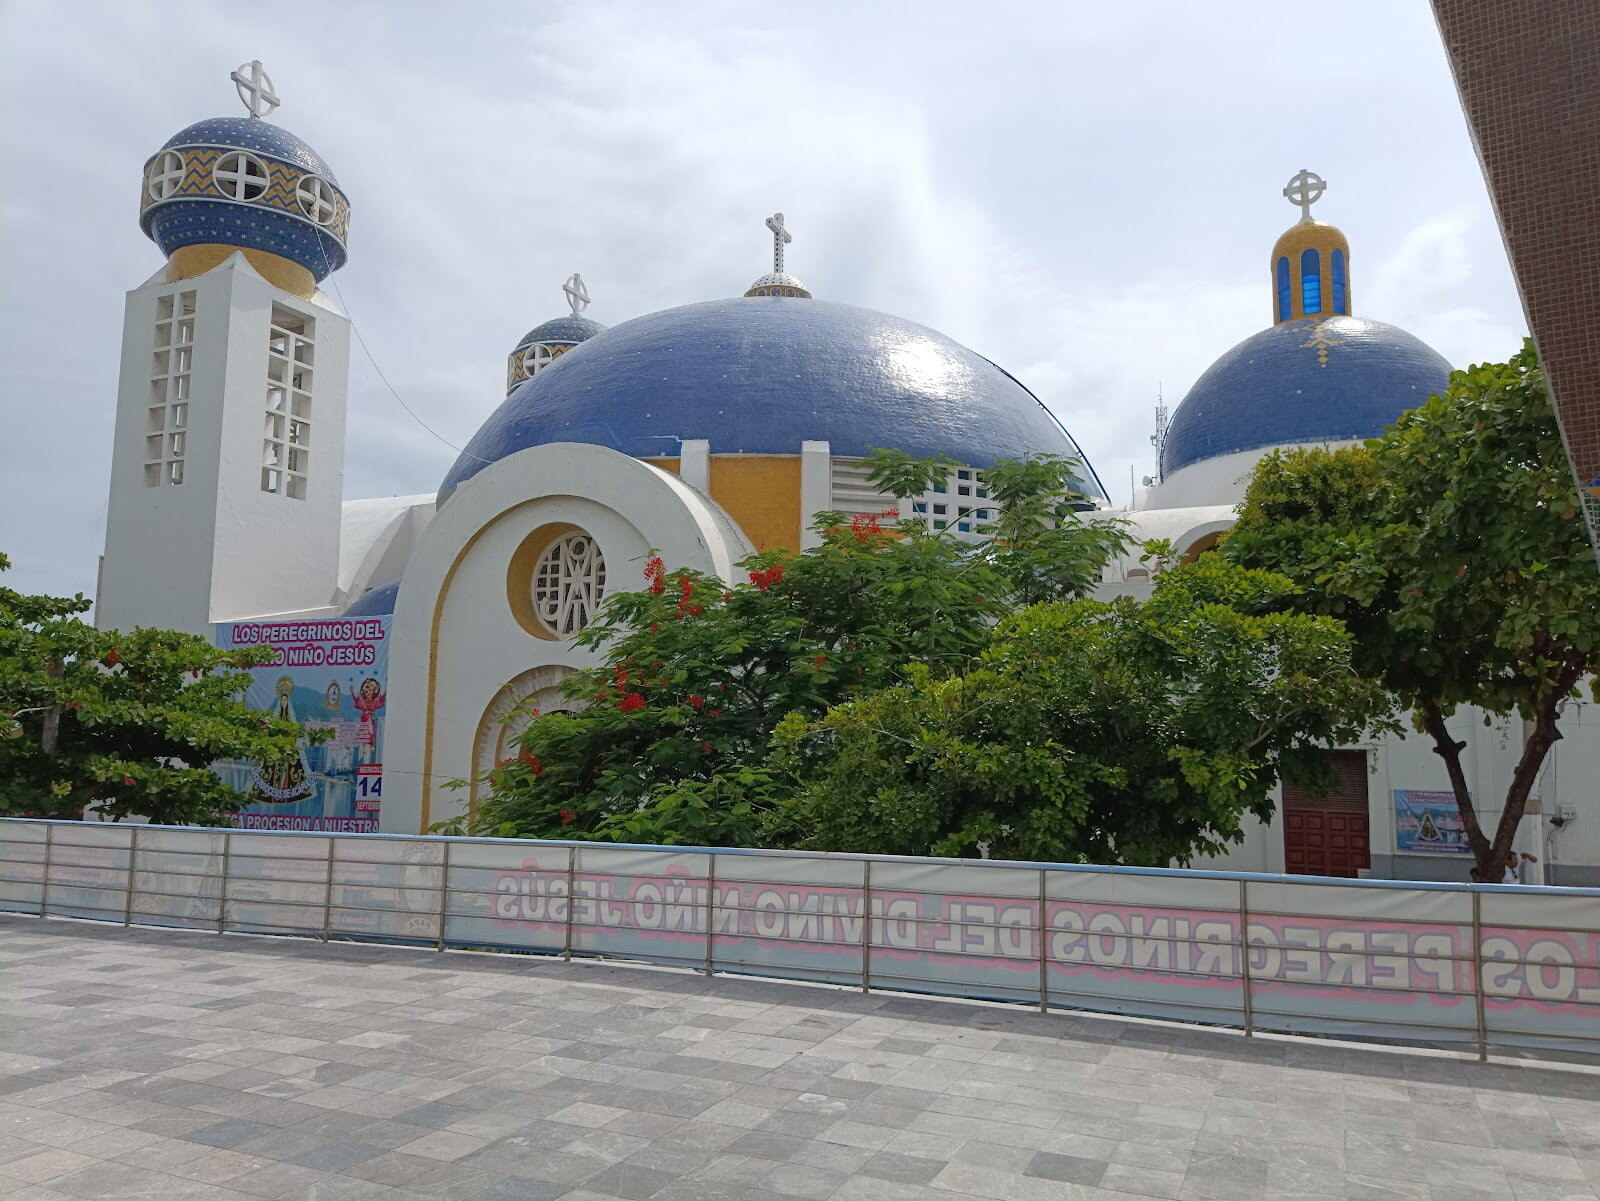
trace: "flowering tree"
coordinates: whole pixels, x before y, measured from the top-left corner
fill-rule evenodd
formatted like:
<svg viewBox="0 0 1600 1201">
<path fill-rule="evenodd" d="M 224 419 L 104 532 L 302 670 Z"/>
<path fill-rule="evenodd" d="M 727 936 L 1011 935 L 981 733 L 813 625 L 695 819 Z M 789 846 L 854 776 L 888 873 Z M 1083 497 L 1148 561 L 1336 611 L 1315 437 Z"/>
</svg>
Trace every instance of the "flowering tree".
<svg viewBox="0 0 1600 1201">
<path fill-rule="evenodd" d="M 741 565 L 746 579 L 731 583 L 650 560 L 641 591 L 616 594 L 578 640 L 605 651 L 606 667 L 572 676 L 564 687 L 582 710 L 536 717 L 521 736 L 519 754 L 493 768 L 474 829 L 500 835 L 598 837 L 647 842 L 750 845 L 764 840 L 763 821 L 775 795 L 789 788 L 767 762 L 773 730 L 788 713 L 819 715 L 843 700 L 905 681 L 910 664 L 926 678 L 943 678 L 973 664 L 998 620 L 1039 591 L 1080 596 L 1092 586 L 1109 554 L 1124 544 L 1120 526 L 1078 518 L 1071 461 L 1051 458 L 1029 466 L 999 465 L 984 478 L 1004 480 L 1019 513 L 974 544 L 889 514 L 820 515 L 821 545 L 800 553 L 781 551 L 755 555 Z M 919 495 L 950 466 L 881 451 L 873 461 L 874 481 L 891 495 Z M 1061 565 L 1044 572 L 1028 556 L 1044 556 L 1047 545 L 1060 553 Z"/>
<path fill-rule="evenodd" d="M 219 758 L 245 758 L 269 765 L 294 759 L 301 727 L 249 709 L 239 698 L 249 678 L 241 669 L 258 664 L 272 653 L 269 647 L 223 651 L 197 636 L 163 630 L 99 631 L 78 618 L 91 604 L 84 597 L 29 596 L 0 586 L 0 813 L 78 818 L 92 801 L 106 817 L 144 816 L 157 823 L 216 823 L 241 801 L 208 766 Z M 10 563 L 0 554 L 0 571 Z"/>
<path fill-rule="evenodd" d="M 1005 620 L 973 670 L 940 680 L 919 672 L 906 682 L 840 705 L 818 719 L 793 714 L 780 728 L 774 766 L 796 785 L 769 826 L 795 845 L 819 849 L 898 854 L 974 856 L 1162 866 L 1216 853 L 1243 838 L 1243 816 L 1271 817 L 1273 785 L 1283 776 L 1314 781 L 1326 770 L 1319 748 L 1358 736 L 1386 708 L 1382 690 L 1352 670 L 1348 635 L 1336 620 L 1277 612 L 1293 587 L 1285 578 L 1207 557 L 1161 574 L 1149 601 L 1073 602 L 1033 606 Z"/>
<path fill-rule="evenodd" d="M 1573 481 L 1536 354 L 1529 344 L 1509 363 L 1480 365 L 1453 374 L 1446 389 L 1361 448 L 1305 450 L 1268 456 L 1256 468 L 1237 524 L 1222 544 L 1222 552 L 1244 564 L 1280 572 L 1300 585 L 1292 602 L 1300 611 L 1338 616 L 1352 632 L 1357 663 L 1430 738 L 1447 772 L 1474 859 L 1473 877 L 1498 883 L 1535 779 L 1560 733 L 1556 716 L 1587 678 L 1589 694 L 1600 696 L 1593 674 L 1600 669 L 1600 584 Z M 1463 704 L 1524 719 L 1526 735 L 1492 832 L 1481 822 L 1448 718 Z"/>
</svg>

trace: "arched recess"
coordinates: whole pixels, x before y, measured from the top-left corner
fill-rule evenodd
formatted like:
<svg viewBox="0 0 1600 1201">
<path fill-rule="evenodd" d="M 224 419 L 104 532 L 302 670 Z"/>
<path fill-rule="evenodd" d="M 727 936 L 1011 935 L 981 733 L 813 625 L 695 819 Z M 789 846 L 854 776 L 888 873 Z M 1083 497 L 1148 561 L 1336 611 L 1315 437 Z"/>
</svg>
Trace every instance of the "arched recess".
<svg viewBox="0 0 1600 1201">
<path fill-rule="evenodd" d="M 1224 531 L 1218 530 L 1202 536 L 1189 545 L 1183 553 L 1182 562 L 1191 563 L 1197 560 L 1204 553 L 1214 550 Z"/>
<path fill-rule="evenodd" d="M 468 828 L 475 822 L 482 778 L 495 764 L 515 753 L 515 740 L 531 721 L 534 707 L 542 713 L 569 711 L 581 706 L 567 699 L 560 690 L 560 682 L 573 673 L 573 669 L 562 665 L 543 665 L 520 673 L 499 690 L 486 707 L 478 722 L 473 744 L 472 777 L 469 787 Z"/>
</svg>

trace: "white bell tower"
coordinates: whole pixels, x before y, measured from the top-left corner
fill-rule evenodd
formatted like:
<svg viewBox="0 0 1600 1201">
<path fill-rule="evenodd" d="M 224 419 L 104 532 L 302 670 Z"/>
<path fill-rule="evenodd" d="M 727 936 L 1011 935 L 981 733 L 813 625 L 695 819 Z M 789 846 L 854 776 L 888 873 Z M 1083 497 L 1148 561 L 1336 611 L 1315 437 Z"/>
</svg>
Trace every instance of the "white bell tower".
<svg viewBox="0 0 1600 1201">
<path fill-rule="evenodd" d="M 169 258 L 163 270 L 127 296 L 107 530 L 95 615 L 100 627 L 164 626 L 210 636 L 212 622 L 321 609 L 332 604 L 337 584 L 350 323 L 316 286 L 344 262 L 350 208 L 330 169 L 308 145 L 260 117 L 278 102 L 258 62 L 233 73 L 250 116 L 204 120 L 176 134 L 145 166 L 140 224 Z"/>
</svg>

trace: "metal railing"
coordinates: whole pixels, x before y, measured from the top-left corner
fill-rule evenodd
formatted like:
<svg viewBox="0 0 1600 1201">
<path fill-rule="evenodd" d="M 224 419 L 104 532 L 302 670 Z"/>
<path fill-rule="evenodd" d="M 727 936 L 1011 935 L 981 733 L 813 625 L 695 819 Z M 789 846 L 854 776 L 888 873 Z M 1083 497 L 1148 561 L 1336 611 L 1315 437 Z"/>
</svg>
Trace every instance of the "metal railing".
<svg viewBox="0 0 1600 1201">
<path fill-rule="evenodd" d="M 573 957 L 605 957 L 890 990 L 922 992 L 1197 1022 L 1256 1031 L 1306 1032 L 1418 1042 L 1600 1053 L 1600 889 L 1482 886 L 1070 865 L 562 842 L 229 830 L 0 819 L 0 911 L 155 926 L 512 950 Z"/>
</svg>

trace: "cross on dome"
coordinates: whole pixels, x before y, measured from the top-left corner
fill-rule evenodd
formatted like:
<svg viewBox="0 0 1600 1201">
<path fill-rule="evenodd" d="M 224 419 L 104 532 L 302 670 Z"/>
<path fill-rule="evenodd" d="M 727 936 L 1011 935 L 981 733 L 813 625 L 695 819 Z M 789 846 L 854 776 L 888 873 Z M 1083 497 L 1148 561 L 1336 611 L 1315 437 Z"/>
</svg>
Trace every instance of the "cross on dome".
<svg viewBox="0 0 1600 1201">
<path fill-rule="evenodd" d="M 590 303 L 590 295 L 580 273 L 573 273 L 565 283 L 563 289 L 574 317 L 579 316 Z"/>
<path fill-rule="evenodd" d="M 272 81 L 265 71 L 260 60 L 253 60 L 240 66 L 230 74 L 230 79 L 235 82 L 239 96 L 253 119 L 259 119 L 280 105 L 280 101 L 274 90 Z"/>
<path fill-rule="evenodd" d="M 1302 213 L 1301 222 L 1312 222 L 1310 207 L 1320 199 L 1326 188 L 1326 181 L 1318 175 L 1303 168 L 1287 183 L 1281 194 L 1292 203 L 1300 207 Z"/>
<path fill-rule="evenodd" d="M 784 245 L 793 241 L 791 233 L 787 230 L 784 224 L 784 216 L 782 212 L 777 212 L 771 217 L 767 218 L 765 223 L 768 229 L 772 231 L 774 238 L 774 273 L 781 275 L 784 271 Z"/>
</svg>

